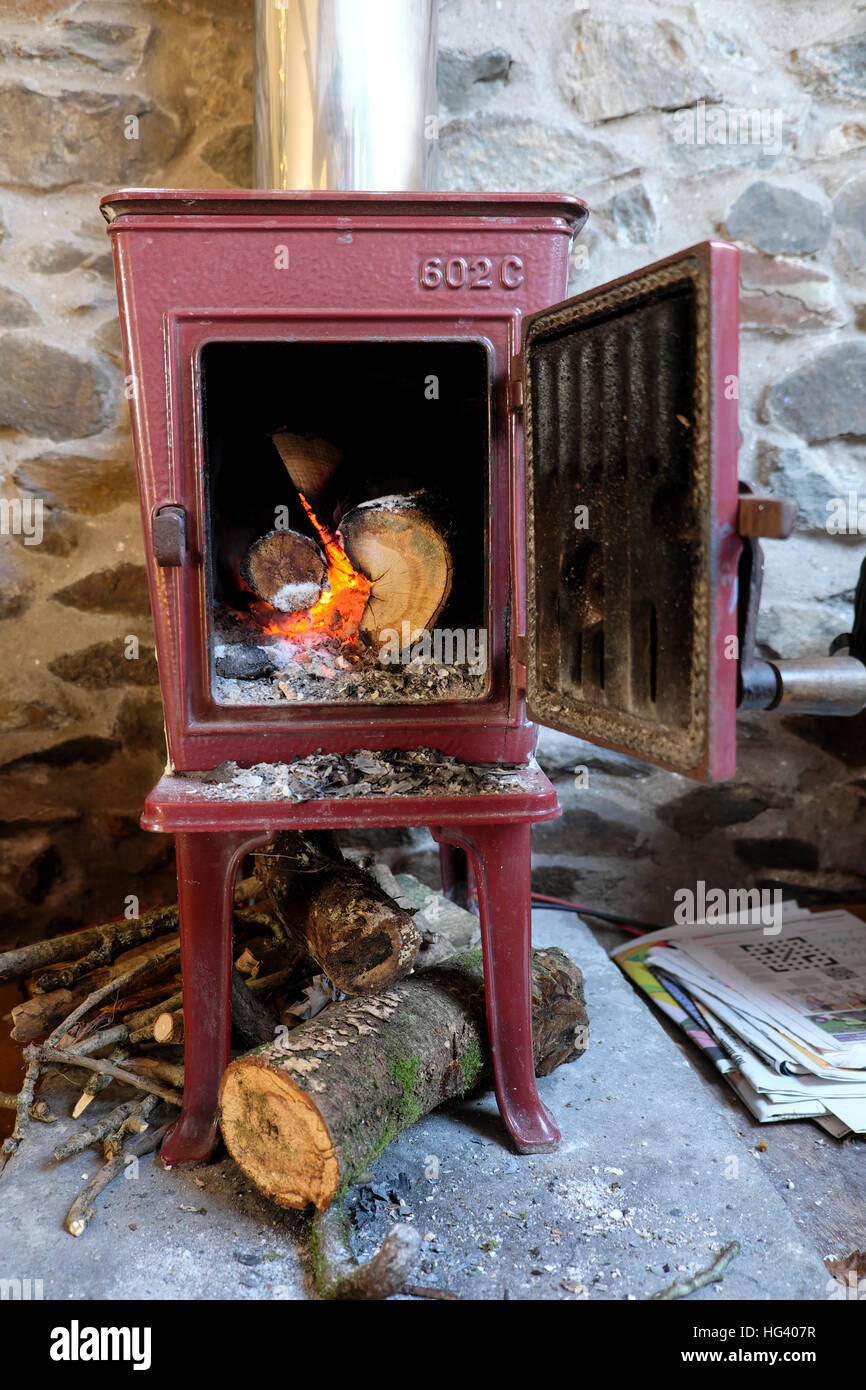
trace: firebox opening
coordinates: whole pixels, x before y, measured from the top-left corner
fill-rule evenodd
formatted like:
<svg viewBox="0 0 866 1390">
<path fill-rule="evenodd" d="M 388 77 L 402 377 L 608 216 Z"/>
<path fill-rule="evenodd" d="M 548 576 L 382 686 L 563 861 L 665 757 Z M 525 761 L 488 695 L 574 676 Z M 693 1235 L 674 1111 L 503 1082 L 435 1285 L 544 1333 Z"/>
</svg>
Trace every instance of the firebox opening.
<svg viewBox="0 0 866 1390">
<path fill-rule="evenodd" d="M 202 349 L 199 362 L 206 512 L 211 697 L 219 704 L 266 706 L 374 701 L 380 704 L 477 700 L 488 694 L 487 533 L 489 469 L 489 360 L 486 345 L 476 341 L 212 342 Z"/>
</svg>

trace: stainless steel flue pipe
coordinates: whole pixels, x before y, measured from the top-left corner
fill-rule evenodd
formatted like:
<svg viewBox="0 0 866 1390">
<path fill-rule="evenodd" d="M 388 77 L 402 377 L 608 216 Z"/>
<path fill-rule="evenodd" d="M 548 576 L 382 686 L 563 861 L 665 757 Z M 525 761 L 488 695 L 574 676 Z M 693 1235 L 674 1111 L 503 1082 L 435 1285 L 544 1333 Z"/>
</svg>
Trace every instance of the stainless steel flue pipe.
<svg viewBox="0 0 866 1390">
<path fill-rule="evenodd" d="M 430 186 L 436 139 L 436 0 L 256 0 L 255 176 L 257 187 L 277 189 L 395 191 L 424 190 Z"/>
</svg>

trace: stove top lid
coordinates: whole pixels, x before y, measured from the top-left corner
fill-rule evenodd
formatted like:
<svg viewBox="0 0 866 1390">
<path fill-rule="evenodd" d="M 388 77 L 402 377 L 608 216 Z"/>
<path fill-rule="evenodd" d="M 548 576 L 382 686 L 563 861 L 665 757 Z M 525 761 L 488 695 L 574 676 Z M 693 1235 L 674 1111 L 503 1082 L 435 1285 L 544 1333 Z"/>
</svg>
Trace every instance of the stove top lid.
<svg viewBox="0 0 866 1390">
<path fill-rule="evenodd" d="M 375 192 L 209 189 L 202 190 L 127 188 L 105 196 L 100 203 L 101 212 L 109 225 L 126 216 L 302 216 L 330 212 L 339 217 L 475 217 L 494 220 L 559 219 L 576 233 L 588 218 L 588 207 L 580 198 L 563 194 L 531 193 L 419 192 Z"/>
</svg>

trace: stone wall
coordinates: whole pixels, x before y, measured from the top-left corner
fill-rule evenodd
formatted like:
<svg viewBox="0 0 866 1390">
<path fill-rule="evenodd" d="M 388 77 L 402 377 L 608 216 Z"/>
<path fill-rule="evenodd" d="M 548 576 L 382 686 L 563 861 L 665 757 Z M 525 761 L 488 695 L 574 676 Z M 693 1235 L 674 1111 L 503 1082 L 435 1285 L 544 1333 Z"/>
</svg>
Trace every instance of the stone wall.
<svg viewBox="0 0 866 1390">
<path fill-rule="evenodd" d="M 767 563 L 759 638 L 767 656 L 823 655 L 836 634 L 850 630 L 854 587 L 866 547 L 866 24 L 861 7 L 847 0 L 811 3 L 603 3 L 599 0 L 547 0 L 542 4 L 489 0 L 444 0 L 440 13 L 440 183 L 451 188 L 560 188 L 584 197 L 593 211 L 573 253 L 571 292 L 589 288 L 717 233 L 742 247 L 740 400 L 742 477 L 800 503 L 796 537 L 764 545 Z M 779 887 L 804 901 L 866 899 L 866 716 L 850 720 L 756 715 L 739 720 L 738 776 L 730 783 L 708 788 L 553 734 L 542 734 L 539 759 L 557 782 L 565 816 L 535 830 L 535 887 L 652 920 L 670 921 L 675 890 L 701 879 L 715 887 Z M 828 534 L 827 525 L 852 492 L 859 494 L 860 534 Z M 401 853 L 435 863 L 427 843 Z M 586 767 L 585 785 L 575 786 L 574 767 Z M 856 533 L 859 519 L 849 507 L 846 520 Z"/>
<path fill-rule="evenodd" d="M 0 22 L 0 444 L 3 497 L 44 500 L 42 544 L 28 544 L 25 536 L 3 536 L 0 689 L 0 832 L 3 838 L 0 919 L 7 937 L 120 915 L 131 893 L 145 903 L 174 892 L 172 843 L 137 828 L 142 801 L 162 769 L 165 755 L 109 244 L 98 208 L 99 196 L 121 185 L 222 186 L 251 183 L 253 49 L 252 0 L 179 0 L 175 3 L 65 3 L 61 0 L 6 0 Z M 138 659 L 127 659 L 127 637 L 138 638 Z"/>
<path fill-rule="evenodd" d="M 0 579 L 0 722 L 2 726 L 0 927 L 9 938 L 120 913 L 130 893 L 147 903 L 172 891 L 171 845 L 136 829 L 141 801 L 161 768 L 163 749 L 111 268 L 97 198 L 117 185 L 246 186 L 251 182 L 252 0 L 143 0 L 139 3 L 6 0 L 0 24 L 0 497 L 43 505 L 43 535 L 4 534 Z M 717 232 L 743 246 L 741 398 L 743 476 L 800 501 L 800 532 L 785 544 L 769 544 L 761 639 L 768 654 L 824 653 L 829 639 L 848 628 L 864 537 L 827 533 L 828 503 L 866 489 L 866 289 L 861 276 L 866 257 L 866 24 L 855 0 L 814 0 L 808 7 L 775 3 L 609 4 L 562 0 L 441 0 L 439 181 L 442 188 L 543 189 L 578 193 L 593 211 L 574 252 L 572 290 L 579 291 Z M 670 917 L 674 888 L 702 878 L 714 886 L 782 885 L 808 899 L 866 897 L 862 828 L 866 781 L 866 721 L 744 718 L 737 780 L 709 789 L 554 735 L 543 736 L 541 759 L 558 781 L 566 816 L 536 832 L 536 886 L 645 917 Z M 432 865 L 432 846 L 423 834 L 393 838 L 393 858 Z M 587 768 L 587 785 L 574 786 L 574 766 Z"/>
</svg>

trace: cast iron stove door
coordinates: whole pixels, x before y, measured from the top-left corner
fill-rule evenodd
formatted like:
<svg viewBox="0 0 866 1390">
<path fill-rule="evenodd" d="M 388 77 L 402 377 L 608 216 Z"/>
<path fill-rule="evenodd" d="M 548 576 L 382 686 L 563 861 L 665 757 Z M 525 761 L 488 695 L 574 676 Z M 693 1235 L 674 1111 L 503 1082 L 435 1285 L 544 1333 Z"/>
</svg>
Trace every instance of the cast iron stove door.
<svg viewBox="0 0 866 1390">
<path fill-rule="evenodd" d="M 737 507 L 737 249 L 725 243 L 706 243 L 534 315 L 525 323 L 523 360 L 527 507 L 527 709 L 532 720 L 705 781 L 732 775 L 735 761 Z"/>
</svg>

